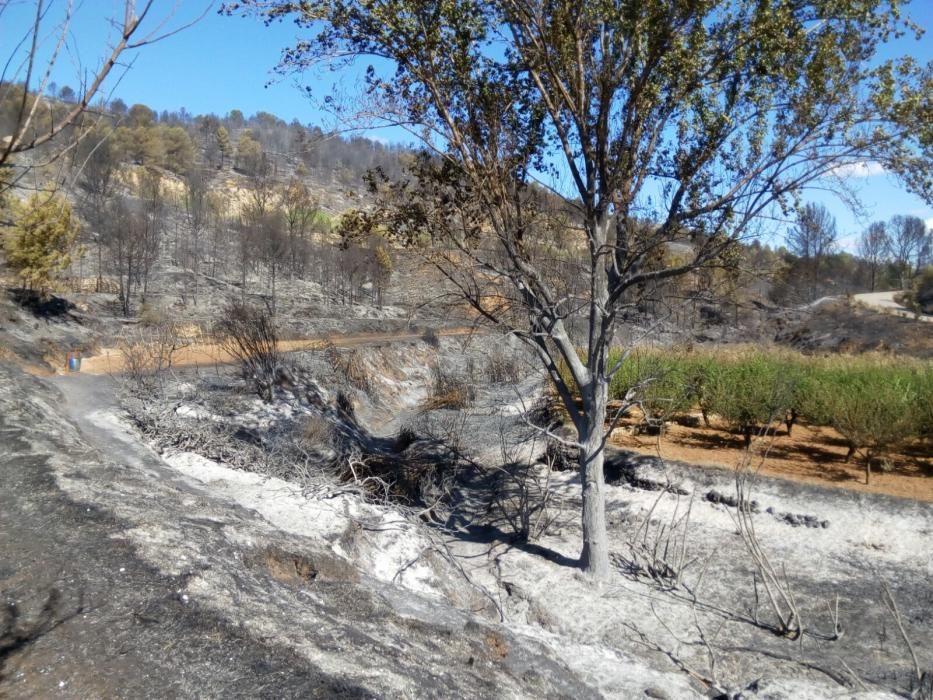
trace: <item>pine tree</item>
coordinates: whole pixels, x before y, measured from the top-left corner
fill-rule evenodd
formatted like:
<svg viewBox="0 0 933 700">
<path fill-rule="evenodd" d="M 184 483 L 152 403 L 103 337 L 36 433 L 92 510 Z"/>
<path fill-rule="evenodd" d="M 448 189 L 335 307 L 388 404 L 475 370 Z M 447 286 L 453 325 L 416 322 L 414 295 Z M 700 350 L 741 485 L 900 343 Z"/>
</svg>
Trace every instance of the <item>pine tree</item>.
<svg viewBox="0 0 933 700">
<path fill-rule="evenodd" d="M 79 225 L 73 214 L 70 204 L 62 196 L 36 193 L 24 204 L 14 204 L 14 224 L 4 238 L 8 265 L 21 277 L 26 288 L 43 292 L 47 290 L 54 275 L 68 267 L 71 262 L 70 254 L 79 230 Z"/>
<path fill-rule="evenodd" d="M 242 131 L 237 144 L 236 168 L 249 175 L 254 175 L 258 173 L 260 169 L 263 156 L 261 145 L 255 139 L 249 131 Z"/>
<path fill-rule="evenodd" d="M 215 133 L 215 137 L 220 156 L 220 160 L 219 169 L 223 169 L 226 157 L 230 153 L 231 147 L 230 138 L 227 129 L 223 126 L 219 126 Z"/>
</svg>

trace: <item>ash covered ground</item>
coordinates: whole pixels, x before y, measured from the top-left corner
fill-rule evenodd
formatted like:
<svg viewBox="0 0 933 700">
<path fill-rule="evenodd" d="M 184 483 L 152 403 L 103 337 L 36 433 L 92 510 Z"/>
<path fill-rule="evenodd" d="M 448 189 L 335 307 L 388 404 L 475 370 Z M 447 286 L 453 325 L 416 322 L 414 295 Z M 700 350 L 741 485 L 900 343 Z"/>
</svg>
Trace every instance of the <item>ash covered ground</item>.
<svg viewBox="0 0 933 700">
<path fill-rule="evenodd" d="M 215 696 L 220 695 L 435 697 L 748 697 L 752 698 L 907 697 L 922 690 L 901 626 L 923 671 L 933 665 L 933 508 L 928 504 L 750 477 L 748 520 L 768 561 L 792 596 L 805 634 L 797 640 L 781 635 L 760 574 L 742 538 L 734 475 L 617 452 L 609 456 L 608 516 L 615 568 L 610 582 L 596 587 L 574 568 L 580 545 L 578 476 L 531 426 L 544 384 L 533 372 L 501 381 L 502 338 L 392 344 L 295 355 L 290 380 L 268 404 L 251 395 L 234 369 L 178 372 L 142 400 L 108 378 L 80 376 L 40 380 L 3 368 L 2 404 L 4 496 L 2 586 L 8 601 L 15 601 L 20 642 L 2 648 L 2 688 L 11 697 Z M 392 486 L 385 470 L 407 464 L 408 481 Z M 896 617 L 886 605 L 885 585 L 897 607 Z"/>
</svg>

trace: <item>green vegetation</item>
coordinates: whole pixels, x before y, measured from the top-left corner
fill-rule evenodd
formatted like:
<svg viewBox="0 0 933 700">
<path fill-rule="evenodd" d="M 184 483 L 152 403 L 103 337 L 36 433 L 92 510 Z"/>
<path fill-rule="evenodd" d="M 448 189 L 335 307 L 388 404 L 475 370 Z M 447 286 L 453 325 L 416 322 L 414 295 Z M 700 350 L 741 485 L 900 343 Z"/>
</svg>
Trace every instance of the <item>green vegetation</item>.
<svg viewBox="0 0 933 700">
<path fill-rule="evenodd" d="M 845 438 L 849 446 L 847 460 L 860 449 L 865 453 L 866 483 L 870 480 L 871 461 L 920 436 L 924 425 L 922 394 L 924 386 L 928 388 L 931 369 L 912 366 L 850 361 L 838 359 L 824 363 L 804 411 L 816 422 L 832 426 Z"/>
<path fill-rule="evenodd" d="M 691 389 L 696 370 L 685 354 L 662 354 L 654 351 L 636 350 L 623 360 L 620 369 L 614 376 L 610 385 L 609 396 L 613 399 L 623 400 L 627 397 L 638 402 L 650 424 L 658 424 L 691 408 L 694 394 Z M 615 352 L 610 354 L 610 363 L 614 365 L 621 359 L 621 353 Z"/>
<path fill-rule="evenodd" d="M 646 423 L 653 425 L 699 410 L 707 421 L 714 414 L 742 435 L 748 447 L 755 432 L 773 430 L 778 422 L 785 422 L 789 433 L 798 419 L 837 430 L 850 446 L 846 460 L 861 452 L 866 466 L 866 479 L 870 478 L 870 465 L 910 441 L 933 438 L 933 363 L 875 356 L 816 358 L 778 350 L 743 349 L 722 351 L 715 355 L 709 353 L 638 348 L 626 355 L 610 386 L 610 399 L 635 403 L 642 409 Z M 610 366 L 623 358 L 620 350 L 610 353 Z"/>
<path fill-rule="evenodd" d="M 751 354 L 738 360 L 722 362 L 709 381 L 711 397 L 711 410 L 743 433 L 746 447 L 750 447 L 753 433 L 783 418 L 790 410 L 794 402 L 794 387 L 798 380 L 796 374 L 782 360 L 763 354 Z"/>
<path fill-rule="evenodd" d="M 916 313 L 929 313 L 933 312 L 933 265 L 929 265 L 922 269 L 913 282 L 910 290 L 904 292 L 898 300 Z"/>
<path fill-rule="evenodd" d="M 79 230 L 79 226 L 71 207 L 62 196 L 43 193 L 33 194 L 26 203 L 14 203 L 13 208 L 14 223 L 3 239 L 8 265 L 22 280 L 25 288 L 42 292 L 47 290 L 55 274 L 67 268 L 71 261 L 70 255 Z"/>
<path fill-rule="evenodd" d="M 795 405 L 801 373 L 784 358 L 764 353 L 747 353 L 727 358 L 695 353 L 648 350 L 636 350 L 623 362 L 610 387 L 610 399 L 636 401 L 650 424 L 663 421 L 696 408 L 700 410 L 707 425 L 711 414 L 717 415 L 744 434 L 747 446 L 755 430 L 785 417 Z M 618 351 L 610 355 L 610 362 L 615 363 L 622 356 Z"/>
</svg>

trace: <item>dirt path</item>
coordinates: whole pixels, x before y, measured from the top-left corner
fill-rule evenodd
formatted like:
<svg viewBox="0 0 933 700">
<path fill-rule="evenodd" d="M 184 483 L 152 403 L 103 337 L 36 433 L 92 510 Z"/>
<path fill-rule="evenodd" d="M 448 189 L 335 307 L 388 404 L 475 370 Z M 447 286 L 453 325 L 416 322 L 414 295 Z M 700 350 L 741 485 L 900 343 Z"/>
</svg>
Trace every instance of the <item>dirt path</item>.
<svg viewBox="0 0 933 700">
<path fill-rule="evenodd" d="M 933 323 L 933 316 L 915 314 L 894 300 L 894 297 L 897 292 L 891 291 L 886 292 L 865 293 L 853 295 L 856 301 L 874 309 L 884 312 L 929 323 Z"/>
<path fill-rule="evenodd" d="M 321 349 L 330 344 L 340 347 L 351 347 L 386 342 L 406 342 L 417 341 L 423 336 L 423 332 L 412 332 L 408 333 L 367 333 L 332 335 L 313 338 L 283 340 L 279 342 L 280 349 L 285 352 L 291 352 Z M 179 349 L 172 356 L 172 367 L 189 367 L 231 364 L 237 361 L 217 343 L 196 343 Z M 120 374 L 124 369 L 124 360 L 122 351 L 118 348 L 103 348 L 99 354 L 81 359 L 81 374 L 101 375 Z M 449 337 L 466 336 L 476 332 L 475 328 L 465 327 L 456 327 L 436 330 L 438 336 Z"/>
</svg>

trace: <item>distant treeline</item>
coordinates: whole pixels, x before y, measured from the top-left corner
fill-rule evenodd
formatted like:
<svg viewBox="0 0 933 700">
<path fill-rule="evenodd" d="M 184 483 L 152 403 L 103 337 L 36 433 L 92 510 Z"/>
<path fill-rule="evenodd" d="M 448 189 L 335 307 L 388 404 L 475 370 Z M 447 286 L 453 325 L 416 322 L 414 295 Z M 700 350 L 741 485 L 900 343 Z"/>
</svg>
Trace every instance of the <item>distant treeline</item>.
<svg viewBox="0 0 933 700">
<path fill-rule="evenodd" d="M 326 132 L 317 126 L 300 124 L 296 119 L 289 123 L 268 112 L 262 111 L 248 117 L 235 108 L 225 115 L 193 115 L 185 109 L 158 112 L 143 104 L 128 105 L 119 98 L 91 108 L 76 128 L 87 133 L 82 140 L 85 146 L 74 154 L 74 158 L 96 147 L 105 138 L 110 138 L 121 159 L 134 164 L 162 167 L 182 176 L 194 166 L 206 166 L 218 169 L 229 167 L 248 175 L 254 175 L 265 169 L 280 177 L 297 172 L 318 181 L 348 186 L 359 185 L 367 171 L 379 168 L 390 178 L 400 178 L 408 149 L 359 136 L 346 137 Z M 69 87 L 51 86 L 47 96 L 24 95 L 21 85 L 0 84 L 0 138 L 11 133 L 22 111 L 36 108 L 49 115 L 33 124 L 37 132 L 69 109 L 76 93 Z M 73 129 L 62 137 L 75 135 Z"/>
</svg>

